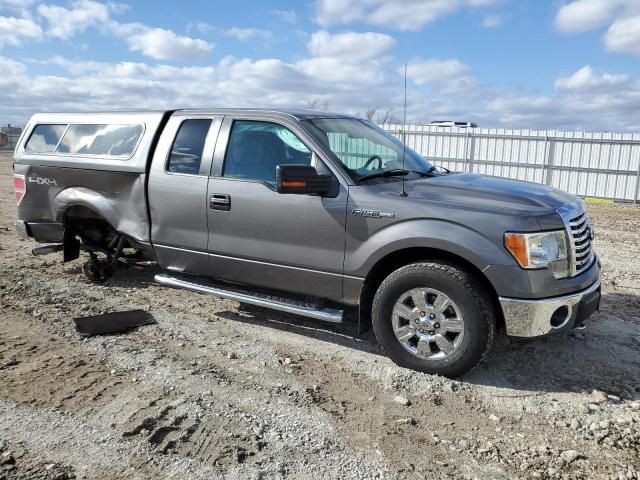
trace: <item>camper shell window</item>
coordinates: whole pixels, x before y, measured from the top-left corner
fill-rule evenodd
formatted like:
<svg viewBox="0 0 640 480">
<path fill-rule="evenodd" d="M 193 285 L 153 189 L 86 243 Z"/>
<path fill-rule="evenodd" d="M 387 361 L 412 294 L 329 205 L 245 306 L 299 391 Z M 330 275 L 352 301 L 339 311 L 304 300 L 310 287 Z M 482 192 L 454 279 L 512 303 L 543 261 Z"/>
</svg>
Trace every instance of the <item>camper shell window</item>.
<svg viewBox="0 0 640 480">
<path fill-rule="evenodd" d="M 67 125 L 55 124 L 40 124 L 35 127 L 25 147 L 25 151 L 31 153 L 50 153 L 99 156 L 103 157 L 128 158 L 132 156 L 143 132 L 143 125 L 105 124 L 71 124 Z"/>
<path fill-rule="evenodd" d="M 49 153 L 54 152 L 67 126 L 66 124 L 40 124 L 35 127 L 25 147 L 26 152 L 33 153 Z"/>
</svg>

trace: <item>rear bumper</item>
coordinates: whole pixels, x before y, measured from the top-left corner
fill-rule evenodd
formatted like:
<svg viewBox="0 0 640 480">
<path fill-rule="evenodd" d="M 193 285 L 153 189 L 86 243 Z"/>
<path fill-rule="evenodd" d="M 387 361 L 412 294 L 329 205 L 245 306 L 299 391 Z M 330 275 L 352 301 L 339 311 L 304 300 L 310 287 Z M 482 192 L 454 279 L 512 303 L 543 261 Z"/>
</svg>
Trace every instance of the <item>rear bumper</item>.
<svg viewBox="0 0 640 480">
<path fill-rule="evenodd" d="M 23 220 L 19 220 L 15 222 L 15 227 L 17 236 L 21 239 L 25 240 L 29 238 L 29 235 L 26 222 L 22 221 Z"/>
<path fill-rule="evenodd" d="M 599 310 L 601 281 L 599 277 L 592 285 L 582 291 L 562 296 L 535 300 L 499 297 L 505 320 L 507 335 L 519 337 L 534 337 L 568 330 L 578 325 L 596 311 Z"/>
<path fill-rule="evenodd" d="M 63 241 L 64 233 L 64 227 L 61 223 L 49 222 L 28 222 L 19 220 L 15 222 L 16 233 L 20 239 L 25 239 L 32 238 L 41 243 L 60 243 Z"/>
</svg>

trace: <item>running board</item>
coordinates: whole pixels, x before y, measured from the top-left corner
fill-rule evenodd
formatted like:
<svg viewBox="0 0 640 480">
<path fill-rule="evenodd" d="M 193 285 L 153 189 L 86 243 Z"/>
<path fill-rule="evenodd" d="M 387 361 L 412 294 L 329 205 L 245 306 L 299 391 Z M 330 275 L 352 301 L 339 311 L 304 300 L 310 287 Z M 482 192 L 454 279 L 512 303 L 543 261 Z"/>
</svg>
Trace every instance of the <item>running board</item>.
<svg viewBox="0 0 640 480">
<path fill-rule="evenodd" d="M 187 289 L 216 296 L 221 298 L 233 300 L 243 303 L 307 317 L 333 323 L 342 323 L 343 319 L 343 310 L 333 309 L 316 309 L 278 301 L 271 300 L 257 296 L 230 290 L 225 290 L 221 288 L 208 286 L 176 278 L 166 274 L 159 274 L 154 277 L 155 281 L 163 285 Z"/>
</svg>

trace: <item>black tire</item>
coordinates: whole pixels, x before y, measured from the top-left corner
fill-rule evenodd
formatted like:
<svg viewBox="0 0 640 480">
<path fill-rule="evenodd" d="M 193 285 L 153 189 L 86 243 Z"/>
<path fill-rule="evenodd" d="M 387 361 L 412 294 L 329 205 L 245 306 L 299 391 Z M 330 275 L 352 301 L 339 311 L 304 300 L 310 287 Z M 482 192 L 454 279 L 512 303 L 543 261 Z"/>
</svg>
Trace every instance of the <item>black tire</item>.
<svg viewBox="0 0 640 480">
<path fill-rule="evenodd" d="M 378 341 L 392 360 L 400 366 L 431 374 L 437 374 L 449 377 L 457 377 L 467 372 L 477 365 L 490 350 L 496 335 L 496 321 L 494 308 L 489 293 L 475 277 L 456 265 L 444 262 L 423 262 L 406 265 L 393 272 L 380 285 L 374 297 L 372 308 L 372 321 L 375 334 Z M 415 288 L 432 288 L 444 293 L 456 304 L 464 319 L 463 332 L 459 346 L 448 355 L 440 359 L 423 359 L 409 352 L 396 337 L 392 324 L 392 314 L 395 304 L 404 293 Z"/>
</svg>

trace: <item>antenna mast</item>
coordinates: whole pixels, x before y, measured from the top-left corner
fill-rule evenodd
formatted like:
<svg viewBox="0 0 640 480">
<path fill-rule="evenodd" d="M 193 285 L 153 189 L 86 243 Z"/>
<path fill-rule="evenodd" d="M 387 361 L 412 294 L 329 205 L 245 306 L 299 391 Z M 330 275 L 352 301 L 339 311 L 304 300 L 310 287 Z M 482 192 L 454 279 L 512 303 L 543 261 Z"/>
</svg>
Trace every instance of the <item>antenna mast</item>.
<svg viewBox="0 0 640 480">
<path fill-rule="evenodd" d="M 403 116 L 402 139 L 403 146 L 402 159 L 402 170 L 406 169 L 405 168 L 406 146 L 406 122 L 407 100 L 407 63 L 405 63 L 404 68 L 404 99 Z M 405 190 L 405 179 L 406 175 L 404 173 L 402 176 L 402 190 L 400 194 L 401 197 L 406 197 L 408 196 Z"/>
</svg>

